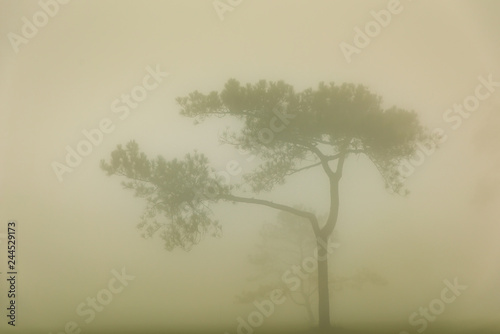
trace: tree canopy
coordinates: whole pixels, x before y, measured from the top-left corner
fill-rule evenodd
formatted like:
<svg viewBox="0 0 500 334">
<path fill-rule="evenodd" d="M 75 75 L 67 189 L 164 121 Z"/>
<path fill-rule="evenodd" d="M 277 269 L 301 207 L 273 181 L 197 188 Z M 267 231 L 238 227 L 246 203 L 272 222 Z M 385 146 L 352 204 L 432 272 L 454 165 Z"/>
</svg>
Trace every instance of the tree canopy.
<svg viewBox="0 0 500 334">
<path fill-rule="evenodd" d="M 177 98 L 181 114 L 193 118 L 198 122 L 210 117 L 234 117 L 242 121 L 242 127 L 236 131 L 226 131 L 221 138 L 222 142 L 250 152 L 259 158 L 260 165 L 252 171 L 244 175 L 243 182 L 255 192 L 269 191 L 281 184 L 291 175 L 320 166 L 332 182 L 339 182 L 345 159 L 352 154 L 365 154 L 379 170 L 387 188 L 396 193 L 404 193 L 403 179 L 398 170 L 399 162 L 414 155 L 418 143 L 433 142 L 435 138 L 420 124 L 416 113 L 395 107 L 383 109 L 381 96 L 371 93 L 364 85 L 326 83 L 298 92 L 290 85 L 282 81 L 275 82 L 262 80 L 254 84 L 243 85 L 231 78 L 220 92 L 215 91 L 205 94 L 195 91 L 186 96 Z M 204 235 L 220 235 L 221 229 L 219 222 L 212 216 L 210 205 L 219 201 L 244 202 L 264 205 L 289 212 L 310 219 L 316 232 L 323 231 L 331 233 L 336 219 L 336 210 L 332 210 L 327 225 L 320 227 L 313 214 L 283 204 L 239 196 L 238 185 L 226 184 L 210 165 L 205 155 L 197 152 L 186 154 L 184 158 L 167 160 L 161 156 L 150 158 L 140 151 L 137 143 L 132 141 L 124 146 L 120 145 L 112 152 L 110 162 L 101 161 L 101 168 L 109 175 L 118 175 L 127 178 L 122 183 L 125 188 L 133 191 L 135 195 L 146 200 L 147 205 L 139 227 L 145 227 L 145 236 L 151 236 L 161 227 L 161 235 L 167 249 L 181 248 L 188 249 L 200 241 Z M 331 209 L 335 209 L 335 199 L 333 195 Z"/>
<path fill-rule="evenodd" d="M 181 114 L 200 122 L 209 117 L 232 117 L 240 120 L 242 126 L 235 130 L 227 130 L 221 137 L 222 142 L 251 153 L 258 158 L 258 167 L 243 175 L 243 184 L 229 184 L 210 166 L 206 157 L 200 153 L 187 154 L 183 159 L 166 160 L 161 156 L 151 159 L 139 151 L 138 144 L 132 141 L 124 147 L 120 146 L 112 153 L 110 162 L 101 161 L 101 166 L 108 174 L 125 176 L 123 186 L 146 200 L 147 206 L 139 226 L 149 237 L 161 228 L 160 235 L 169 251 L 177 247 L 189 249 L 207 235 L 220 235 L 221 226 L 212 214 L 211 205 L 219 201 L 247 203 L 265 206 L 309 220 L 317 242 L 318 304 L 319 327 L 328 331 L 331 325 L 330 320 L 328 264 L 326 245 L 336 225 L 339 211 L 339 186 L 346 160 L 352 154 L 364 154 L 375 165 L 389 190 L 401 194 L 406 193 L 399 167 L 403 159 L 411 158 L 416 152 L 419 144 L 435 145 L 437 140 L 420 122 L 416 113 L 395 107 L 383 108 L 381 97 L 371 92 L 364 85 L 321 83 L 316 87 L 297 92 L 292 86 L 282 81 L 272 82 L 262 80 L 254 84 L 241 85 L 236 79 L 230 79 L 222 90 L 205 94 L 196 91 L 177 99 Z M 247 196 L 242 187 L 247 186 L 256 194 L 274 189 L 292 175 L 308 171 L 316 167 L 321 168 L 328 180 L 325 184 L 329 190 L 329 211 L 326 221 L 321 223 L 313 212 L 297 208 L 291 205 Z"/>
<path fill-rule="evenodd" d="M 255 191 L 270 190 L 276 185 L 283 183 L 286 177 L 301 167 L 305 161 L 337 160 L 341 154 L 363 153 L 372 161 L 379 170 L 389 189 L 399 193 L 404 190 L 402 186 L 402 177 L 397 170 L 401 160 L 414 155 L 417 142 L 424 142 L 434 139 L 420 124 L 417 113 L 394 107 L 383 109 L 381 96 L 371 93 L 364 85 L 344 84 L 340 85 L 320 83 L 317 88 L 296 92 L 292 86 L 281 81 L 273 82 L 262 80 L 255 84 L 241 85 L 236 79 L 230 79 L 220 93 L 215 91 L 208 94 L 203 94 L 197 91 L 177 99 L 181 109 L 181 114 L 200 121 L 210 116 L 224 117 L 231 116 L 241 119 L 244 125 L 241 131 L 226 133 L 223 139 L 225 142 L 249 151 L 262 159 L 263 164 L 246 178 Z M 277 115 L 285 125 L 273 131 L 272 135 L 262 129 L 271 128 Z"/>
</svg>

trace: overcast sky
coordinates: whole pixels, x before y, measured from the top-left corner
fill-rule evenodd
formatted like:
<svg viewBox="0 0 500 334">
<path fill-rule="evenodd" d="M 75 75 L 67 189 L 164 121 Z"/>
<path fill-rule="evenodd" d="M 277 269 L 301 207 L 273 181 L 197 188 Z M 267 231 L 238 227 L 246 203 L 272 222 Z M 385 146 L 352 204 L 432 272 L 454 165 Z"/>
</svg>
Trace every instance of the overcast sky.
<svg viewBox="0 0 500 334">
<path fill-rule="evenodd" d="M 53 7 L 54 15 L 34 32 L 25 27 L 42 10 L 38 1 L 0 1 L 0 233 L 6 233 L 6 221 L 13 219 L 19 223 L 19 325 L 15 330 L 60 331 L 68 321 L 75 321 L 87 332 L 113 328 L 165 329 L 198 326 L 236 331 L 236 317 L 250 314 L 252 307 L 233 304 L 233 297 L 245 286 L 246 255 L 254 249 L 261 224 L 275 220 L 276 211 L 244 205 L 219 205 L 215 211 L 225 230 L 222 239 L 207 239 L 188 253 L 182 251 L 166 252 L 158 239 L 143 240 L 136 226 L 145 204 L 121 188 L 119 178 L 106 176 L 99 168 L 99 160 L 108 158 L 115 147 L 134 138 L 150 156 L 179 157 L 196 149 L 205 153 L 219 170 L 230 160 L 239 160 L 244 171 L 251 170 L 243 155 L 217 142 L 218 135 L 225 125 L 217 120 L 198 125 L 180 115 L 175 99 L 197 89 L 203 92 L 221 89 L 229 77 L 250 84 L 261 79 L 286 81 L 300 91 L 324 81 L 361 83 L 383 97 L 385 105 L 415 110 L 426 127 L 442 129 L 447 139 L 437 151 L 428 155 L 406 180 L 411 193 L 406 199 L 388 194 L 374 167 L 363 158 L 348 160 L 342 185 L 341 209 L 338 227 L 341 245 L 336 256 L 336 272 L 348 274 L 366 266 L 387 278 L 389 285 L 342 292 L 332 302 L 332 316 L 344 326 L 392 322 L 413 333 L 407 317 L 439 296 L 445 279 L 457 279 L 468 288 L 435 322 L 441 324 L 459 320 L 471 326 L 491 324 L 497 326 L 500 309 L 499 214 L 500 179 L 499 128 L 500 87 L 492 86 L 490 94 L 469 117 L 445 121 L 445 111 L 474 94 L 482 79 L 500 82 L 499 1 L 401 1 L 398 11 L 368 45 L 347 57 L 340 46 L 355 45 L 355 27 L 362 29 L 374 18 L 370 12 L 386 9 L 391 1 L 245 0 L 228 12 L 217 13 L 211 1 L 73 1 Z M 304 204 L 324 214 L 327 207 L 323 178 L 313 172 L 307 177 L 294 179 L 266 197 L 289 204 Z M 114 271 L 124 269 L 136 278 L 88 325 L 75 311 L 77 306 L 106 287 Z M 74 170 L 63 174 L 60 181 L 53 168 L 54 161 L 64 164 L 68 146 L 74 150 L 84 138 L 82 131 L 97 128 L 108 118 L 108 132 Z M 167 73 L 128 116 L 113 112 L 112 103 L 135 88 L 154 68 Z M 263 326 L 303 323 L 302 317 L 290 317 L 296 309 L 286 303 Z M 3 313 L 0 328 L 9 331 Z M 1 285 L 1 305 L 8 301 Z M 0 258 L 6 258 L 4 239 Z"/>
</svg>

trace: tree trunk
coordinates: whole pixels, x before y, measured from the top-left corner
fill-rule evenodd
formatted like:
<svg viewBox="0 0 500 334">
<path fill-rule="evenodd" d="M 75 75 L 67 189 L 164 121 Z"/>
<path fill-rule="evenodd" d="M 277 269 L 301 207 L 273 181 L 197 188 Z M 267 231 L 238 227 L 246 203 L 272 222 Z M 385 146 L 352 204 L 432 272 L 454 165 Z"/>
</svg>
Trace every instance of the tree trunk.
<svg viewBox="0 0 500 334">
<path fill-rule="evenodd" d="M 328 278 L 328 257 L 327 248 L 328 238 L 320 235 L 317 236 L 318 260 L 318 321 L 320 330 L 326 332 L 331 328 L 330 319 L 329 289 Z"/>
<path fill-rule="evenodd" d="M 342 169 L 345 157 L 345 154 L 338 160 L 337 171 L 330 178 L 330 213 L 325 226 L 315 232 L 317 241 L 318 253 L 318 318 L 320 331 L 323 333 L 331 332 L 329 293 L 328 262 L 328 240 L 334 229 L 338 218 L 339 206 L 339 183 L 342 173 Z"/>
</svg>

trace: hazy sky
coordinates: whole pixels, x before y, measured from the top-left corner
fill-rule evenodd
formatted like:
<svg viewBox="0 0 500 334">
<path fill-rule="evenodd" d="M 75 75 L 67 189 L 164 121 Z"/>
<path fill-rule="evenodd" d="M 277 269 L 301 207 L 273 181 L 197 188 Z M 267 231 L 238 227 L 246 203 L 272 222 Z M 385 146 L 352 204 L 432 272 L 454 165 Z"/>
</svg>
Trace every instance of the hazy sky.
<svg viewBox="0 0 500 334">
<path fill-rule="evenodd" d="M 143 150 L 152 156 L 179 157 L 195 149 L 206 153 L 216 168 L 222 168 L 229 160 L 239 160 L 244 171 L 251 169 L 244 156 L 216 141 L 224 125 L 214 120 L 197 126 L 181 116 L 175 98 L 196 91 L 219 90 L 230 77 L 245 83 L 261 79 L 284 80 L 301 90 L 325 81 L 362 83 L 384 98 L 384 105 L 415 110 L 428 128 L 441 128 L 448 137 L 439 150 L 426 157 L 406 182 L 412 193 L 405 199 L 387 194 L 376 171 L 363 157 L 348 160 L 342 186 L 341 211 L 338 226 L 341 246 L 336 257 L 336 272 L 349 274 L 365 266 L 388 278 L 388 286 L 341 292 L 332 302 L 332 315 L 341 324 L 400 322 L 403 330 L 409 330 L 408 315 L 440 295 L 444 280 L 456 278 L 469 288 L 439 316 L 438 323 L 458 320 L 474 324 L 497 323 L 500 310 L 499 214 L 500 184 L 499 126 L 500 86 L 454 129 L 443 118 L 445 111 L 474 93 L 481 77 L 500 82 L 499 1 L 401 1 L 399 13 L 393 15 L 390 23 L 348 62 L 339 45 L 353 42 L 356 27 L 363 29 L 373 18 L 370 12 L 387 8 L 389 1 L 247 0 L 219 17 L 211 1 L 73 1 L 62 6 L 33 37 L 13 47 L 12 33 L 22 36 L 23 27 L 41 8 L 38 1 L 0 1 L 0 223 L 0 233 L 5 233 L 8 219 L 19 222 L 19 326 L 14 330 L 6 325 L 3 313 L 0 329 L 15 332 L 31 327 L 39 332 L 60 331 L 67 321 L 77 321 L 86 332 L 108 328 L 185 328 L 197 325 L 216 328 L 223 326 L 235 333 L 237 316 L 246 316 L 253 308 L 233 304 L 233 296 L 243 288 L 247 274 L 246 255 L 254 249 L 262 222 L 274 220 L 277 212 L 241 204 L 217 206 L 216 213 L 225 230 L 222 239 L 206 239 L 189 253 L 164 251 L 160 240 L 143 240 L 136 228 L 144 203 L 121 188 L 119 178 L 109 178 L 99 169 L 99 160 L 108 158 L 116 145 L 135 139 Z M 322 175 L 311 173 L 306 179 L 298 177 L 266 197 L 286 203 L 306 205 L 324 213 L 327 207 Z M 107 286 L 113 271 L 123 268 L 136 278 L 88 325 L 75 312 L 78 305 Z M 51 167 L 54 161 L 64 163 L 67 146 L 74 148 L 85 138 L 81 131 L 94 129 L 107 117 L 114 127 L 82 162 L 60 182 Z M 124 120 L 112 111 L 112 103 L 141 83 L 151 68 L 169 73 Z M 286 303 L 265 325 L 301 322 L 287 319 L 294 308 Z M 5 269 L 3 241 L 0 268 Z M 2 307 L 7 300 L 2 289 L 0 300 Z"/>
</svg>

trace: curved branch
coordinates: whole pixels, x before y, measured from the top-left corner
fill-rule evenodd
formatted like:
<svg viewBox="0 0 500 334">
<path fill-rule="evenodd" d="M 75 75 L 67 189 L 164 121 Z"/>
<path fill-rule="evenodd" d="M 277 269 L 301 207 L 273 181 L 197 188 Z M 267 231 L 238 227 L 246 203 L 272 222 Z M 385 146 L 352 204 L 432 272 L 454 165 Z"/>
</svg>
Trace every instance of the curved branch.
<svg viewBox="0 0 500 334">
<path fill-rule="evenodd" d="M 308 219 L 311 223 L 315 232 L 319 232 L 319 226 L 318 221 L 315 215 L 309 212 L 300 210 L 286 205 L 275 203 L 270 201 L 252 198 L 249 198 L 232 195 L 222 195 L 221 198 L 229 201 L 261 205 L 265 206 L 279 210 L 291 213 L 300 217 Z"/>
<path fill-rule="evenodd" d="M 326 155 L 318 148 L 314 145 L 306 143 L 294 141 L 294 143 L 302 146 L 306 148 L 317 156 L 320 161 L 320 163 L 330 180 L 336 176 L 330 167 L 328 162 L 332 160 L 334 160 L 340 157 L 340 155 L 338 154 L 331 156 Z"/>
<path fill-rule="evenodd" d="M 294 169 L 287 173 L 285 174 L 288 176 L 292 175 L 301 171 L 306 170 L 312 168 L 313 168 L 322 164 L 323 163 L 320 162 L 313 164 L 296 169 Z"/>
</svg>

